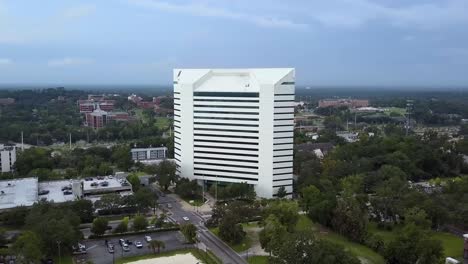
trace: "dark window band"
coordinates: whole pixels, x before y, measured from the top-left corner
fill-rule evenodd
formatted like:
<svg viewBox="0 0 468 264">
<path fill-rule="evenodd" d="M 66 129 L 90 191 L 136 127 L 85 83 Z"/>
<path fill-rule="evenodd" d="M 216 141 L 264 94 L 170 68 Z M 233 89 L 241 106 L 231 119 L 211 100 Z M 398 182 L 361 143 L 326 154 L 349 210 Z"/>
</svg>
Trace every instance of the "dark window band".
<svg viewBox="0 0 468 264">
<path fill-rule="evenodd" d="M 292 142 L 288 142 L 284 143 L 273 143 L 273 145 L 289 145 L 294 143 Z"/>
<path fill-rule="evenodd" d="M 235 126 L 252 127 L 258 127 L 258 125 L 253 125 L 247 124 L 249 125 L 243 124 L 236 124 L 220 123 L 214 123 L 198 122 L 194 122 L 195 125 L 202 125 L 219 126 Z"/>
<path fill-rule="evenodd" d="M 199 159 L 217 160 L 222 161 L 229 161 L 242 162 L 253 163 L 257 163 L 258 165 L 258 160 L 244 160 L 238 159 L 220 158 L 207 157 L 201 156 L 194 156 L 194 159 L 198 158 Z M 224 154 L 227 155 L 229 154 Z M 243 156 L 245 156 L 244 154 Z"/>
<path fill-rule="evenodd" d="M 194 147 L 208 148 L 223 149 L 230 149 L 237 150 L 254 151 L 258 151 L 258 149 L 242 148 L 231 147 L 223 146 L 208 146 L 198 145 L 194 145 Z"/>
<path fill-rule="evenodd" d="M 273 188 L 282 187 L 286 187 L 293 186 L 293 184 L 286 184 L 284 185 L 273 185 Z"/>
<path fill-rule="evenodd" d="M 203 151 L 195 150 L 194 153 L 203 154 L 227 155 L 238 156 L 245 156 L 254 157 L 258 157 L 258 155 L 256 154 L 249 154 L 241 153 L 243 154 L 237 153 L 231 153 L 221 152 Z"/>
<path fill-rule="evenodd" d="M 180 98 L 175 97 L 172 99 L 176 100 L 180 100 Z"/>
<path fill-rule="evenodd" d="M 174 146 L 175 149 L 179 151 L 180 151 L 182 150 Z"/>
<path fill-rule="evenodd" d="M 283 125 L 274 125 L 274 127 L 285 127 L 294 126 L 294 124 L 287 124 Z"/>
<path fill-rule="evenodd" d="M 244 115 L 259 115 L 259 113 L 257 112 L 231 112 L 225 111 L 227 112 L 221 111 L 199 111 L 197 110 L 193 112 L 195 113 L 199 113 L 216 114 L 227 114 Z"/>
<path fill-rule="evenodd" d="M 205 140 L 206 139 L 194 139 L 194 143 L 199 142 L 215 143 L 230 144 L 248 145 L 258 145 L 258 143 L 253 142 L 249 142 L 231 141 L 213 140 L 209 139 Z"/>
<path fill-rule="evenodd" d="M 180 140 L 180 138 L 176 136 L 173 137 Z"/>
<path fill-rule="evenodd" d="M 233 120 L 250 121 L 259 121 L 259 119 L 257 118 L 240 118 L 222 117 L 210 117 L 198 116 L 194 116 L 194 119 L 208 119 L 225 120 Z"/>
<path fill-rule="evenodd" d="M 291 166 L 287 166 L 289 167 L 281 167 L 273 168 L 273 170 L 286 169 L 290 169 L 294 168 Z"/>
<path fill-rule="evenodd" d="M 218 131 L 231 132 L 248 133 L 258 134 L 258 131 L 244 130 L 240 130 L 224 129 L 206 128 L 194 128 L 194 131 Z"/>
<path fill-rule="evenodd" d="M 293 160 L 289 160 L 287 161 L 275 161 L 273 162 L 274 164 L 283 163 L 293 162 Z"/>
<path fill-rule="evenodd" d="M 260 101 L 258 100 L 234 100 L 226 99 L 200 99 L 194 98 L 194 101 L 197 102 L 248 102 L 257 103 Z"/>
<path fill-rule="evenodd" d="M 258 169 L 258 166 L 252 166 L 236 165 L 230 164 L 212 163 L 198 162 L 194 162 L 194 164 L 201 165 L 208 165 L 212 166 L 227 167 L 243 168 L 254 169 Z"/>
<path fill-rule="evenodd" d="M 292 118 L 277 118 L 279 119 L 274 119 L 274 121 L 293 121 L 296 119 Z"/>
<path fill-rule="evenodd" d="M 282 82 L 281 85 L 293 85 L 296 83 L 292 81 L 289 82 Z"/>
<path fill-rule="evenodd" d="M 295 100 L 274 100 L 274 102 L 295 102 Z"/>
<path fill-rule="evenodd" d="M 174 141 L 175 144 L 180 145 L 181 145 L 181 143 L 176 141 Z"/>
<path fill-rule="evenodd" d="M 199 107 L 216 108 L 236 108 L 255 109 L 259 109 L 259 106 L 236 106 L 220 105 L 194 105 L 194 107 Z"/>
<path fill-rule="evenodd" d="M 258 179 L 247 178 L 245 177 L 227 176 L 214 175 L 208 174 L 194 173 L 195 176 L 202 177 L 207 177 L 216 178 L 232 179 L 248 181 L 258 181 Z"/>
<path fill-rule="evenodd" d="M 273 113 L 276 115 L 281 115 L 290 114 L 294 114 L 294 112 L 283 112 L 285 113 L 281 112 L 283 113 Z"/>
<path fill-rule="evenodd" d="M 180 94 L 180 92 L 175 92 L 174 90 L 174 94 Z"/>
<path fill-rule="evenodd" d="M 258 139 L 258 137 L 252 136 L 241 136 L 227 135 L 211 134 L 201 134 L 195 133 L 194 136 L 200 136 L 217 137 L 234 138 L 245 138 L 254 139 Z"/>
<path fill-rule="evenodd" d="M 259 97 L 259 93 L 247 92 L 194 92 L 193 95 L 196 96 L 215 97 Z"/>
<path fill-rule="evenodd" d="M 275 173 L 277 174 L 273 173 L 273 176 L 290 175 L 292 176 L 292 172 L 287 172 L 289 173 Z"/>
<path fill-rule="evenodd" d="M 289 136 L 287 137 L 275 137 L 272 139 L 292 139 L 295 137 Z"/>
<path fill-rule="evenodd" d="M 275 94 L 275 96 L 295 96 L 295 94 Z"/>
<path fill-rule="evenodd" d="M 177 158 L 175 157 L 173 158 L 179 162 L 182 162 Z"/>
<path fill-rule="evenodd" d="M 254 175 L 258 175 L 258 173 L 256 172 L 237 171 L 227 170 L 218 169 L 202 168 L 194 166 L 194 170 L 203 170 L 217 172 L 235 173 L 242 174 Z M 227 177 L 229 177 L 228 175 Z"/>
<path fill-rule="evenodd" d="M 274 133 L 287 133 L 294 132 L 294 130 L 288 130 L 284 131 L 274 131 Z"/>
<path fill-rule="evenodd" d="M 180 123 L 182 121 L 178 120 L 175 120 L 174 118 L 174 121 Z"/>
<path fill-rule="evenodd" d="M 274 108 L 276 109 L 287 108 L 294 108 L 294 106 L 275 106 Z"/>
<path fill-rule="evenodd" d="M 182 104 L 176 103 L 173 104 L 176 106 L 180 106 Z"/>
<path fill-rule="evenodd" d="M 295 156 L 292 154 L 288 155 L 276 155 L 272 156 L 275 158 L 276 157 L 286 157 Z"/>
<path fill-rule="evenodd" d="M 294 180 L 291 178 L 287 178 L 289 179 L 274 179 L 273 182 L 286 181 L 290 181 Z"/>
</svg>

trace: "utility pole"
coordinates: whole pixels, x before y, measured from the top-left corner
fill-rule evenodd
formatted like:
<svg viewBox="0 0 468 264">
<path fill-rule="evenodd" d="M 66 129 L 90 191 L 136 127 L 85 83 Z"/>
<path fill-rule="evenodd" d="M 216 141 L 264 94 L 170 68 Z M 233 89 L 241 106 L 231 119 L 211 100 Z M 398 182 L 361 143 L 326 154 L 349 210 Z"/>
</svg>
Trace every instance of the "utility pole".
<svg viewBox="0 0 468 264">
<path fill-rule="evenodd" d="M 61 249 L 60 251 L 61 247 L 60 249 L 61 241 L 56 241 L 58 246 L 59 261 L 59 264 L 62 264 L 61 259 Z"/>
<path fill-rule="evenodd" d="M 69 133 L 69 145 L 70 151 L 72 148 L 72 144 L 71 133 Z"/>
</svg>

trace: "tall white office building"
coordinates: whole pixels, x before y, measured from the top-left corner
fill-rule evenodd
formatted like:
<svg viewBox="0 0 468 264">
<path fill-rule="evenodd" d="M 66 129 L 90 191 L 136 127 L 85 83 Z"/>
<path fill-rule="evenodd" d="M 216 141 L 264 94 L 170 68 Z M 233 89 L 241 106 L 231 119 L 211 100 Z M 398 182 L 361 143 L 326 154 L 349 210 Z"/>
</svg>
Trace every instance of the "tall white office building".
<svg viewBox="0 0 468 264">
<path fill-rule="evenodd" d="M 3 172 L 10 172 L 13 168 L 14 165 L 16 161 L 16 146 L 14 145 L 4 144 L 0 144 L 0 173 Z"/>
<path fill-rule="evenodd" d="M 183 177 L 209 182 L 229 182 L 236 183 L 245 182 L 254 186 L 258 196 L 269 198 L 274 197 L 281 186 L 285 187 L 287 193 L 292 193 L 293 175 L 294 100 L 295 96 L 295 70 L 290 68 L 276 68 L 272 69 L 174 69 L 174 151 L 178 174 Z"/>
</svg>

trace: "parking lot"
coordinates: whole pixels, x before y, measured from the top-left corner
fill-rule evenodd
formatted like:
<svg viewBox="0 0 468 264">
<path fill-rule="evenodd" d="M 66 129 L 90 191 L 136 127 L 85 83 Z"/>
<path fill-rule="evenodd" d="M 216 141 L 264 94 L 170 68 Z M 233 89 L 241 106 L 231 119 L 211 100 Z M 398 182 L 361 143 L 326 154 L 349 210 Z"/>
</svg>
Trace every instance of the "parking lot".
<svg viewBox="0 0 468 264">
<path fill-rule="evenodd" d="M 145 240 L 145 235 L 151 236 L 152 240 L 159 240 L 165 242 L 165 249 L 161 248 L 161 252 L 171 250 L 193 247 L 189 244 L 184 244 L 184 239 L 182 234 L 178 231 L 169 231 L 167 232 L 160 232 L 136 235 L 122 236 L 107 238 L 108 242 L 114 244 L 114 253 L 109 253 L 108 249 L 105 242 L 106 239 L 92 240 L 86 241 L 85 243 L 87 250 L 87 254 L 76 256 L 77 263 L 83 263 L 87 260 L 89 260 L 96 264 L 109 264 L 113 263 L 113 258 L 117 259 L 123 257 L 141 255 L 149 254 L 153 252 L 148 246 L 148 244 Z M 129 251 L 124 251 L 122 247 L 119 243 L 119 239 L 129 240 L 133 243 L 129 247 Z M 143 244 L 143 248 L 136 248 L 134 241 L 139 241 Z"/>
</svg>

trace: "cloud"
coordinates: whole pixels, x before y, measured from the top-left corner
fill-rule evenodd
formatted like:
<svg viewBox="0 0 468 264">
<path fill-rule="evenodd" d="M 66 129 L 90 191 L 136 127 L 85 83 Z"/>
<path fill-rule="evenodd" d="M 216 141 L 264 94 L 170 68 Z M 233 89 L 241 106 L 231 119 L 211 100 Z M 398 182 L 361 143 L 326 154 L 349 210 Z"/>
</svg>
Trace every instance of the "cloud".
<svg viewBox="0 0 468 264">
<path fill-rule="evenodd" d="M 79 6 L 71 7 L 65 10 L 64 11 L 63 15 L 65 18 L 69 18 L 71 19 L 85 17 L 90 15 L 95 12 L 96 7 L 94 6 L 96 5 L 81 5 Z"/>
<path fill-rule="evenodd" d="M 92 64 L 94 61 L 91 59 L 86 58 L 68 57 L 64 57 L 66 58 L 55 59 L 49 60 L 47 64 L 51 67 L 62 67 L 78 65 L 83 65 Z"/>
<path fill-rule="evenodd" d="M 314 2 L 305 10 L 310 10 L 307 15 L 321 24 L 326 26 L 356 28 L 366 24 L 378 21 L 386 22 L 393 26 L 400 27 L 413 27 L 426 30 L 459 24 L 468 23 L 468 1 L 464 0 L 450 0 L 421 4 L 407 4 L 396 6 L 386 6 L 375 1 L 371 0 L 328 0 L 325 2 Z"/>
<path fill-rule="evenodd" d="M 13 63 L 11 59 L 5 58 L 0 58 L 0 66 L 3 65 L 8 65 Z"/>
<path fill-rule="evenodd" d="M 220 18 L 251 23 L 263 27 L 293 29 L 300 29 L 302 30 L 308 28 L 307 24 L 300 23 L 290 20 L 276 17 L 264 16 L 253 14 L 249 14 L 235 11 L 225 8 L 216 7 L 212 5 L 201 4 L 201 3 L 190 2 L 183 4 L 178 4 L 156 0 L 128 0 L 129 3 L 140 6 L 167 12 L 177 13 L 195 16 L 204 17 Z"/>
</svg>

